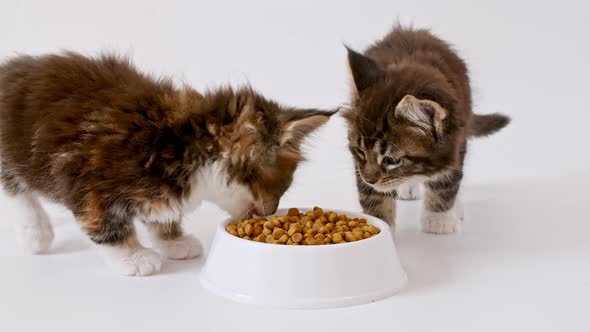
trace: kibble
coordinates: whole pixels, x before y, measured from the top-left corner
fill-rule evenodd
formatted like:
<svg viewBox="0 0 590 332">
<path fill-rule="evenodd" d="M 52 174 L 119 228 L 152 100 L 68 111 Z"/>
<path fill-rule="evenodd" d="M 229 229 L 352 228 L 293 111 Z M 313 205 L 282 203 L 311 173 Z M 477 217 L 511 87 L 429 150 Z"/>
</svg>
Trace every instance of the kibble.
<svg viewBox="0 0 590 332">
<path fill-rule="evenodd" d="M 369 238 L 381 232 L 378 228 L 370 224 L 363 218 L 349 218 L 345 215 L 330 211 L 325 212 L 320 207 L 316 207 L 311 211 L 304 213 L 295 208 L 289 209 L 287 215 L 270 217 L 270 219 L 260 218 L 242 220 L 226 225 L 226 231 L 235 236 L 248 240 L 265 243 L 287 245 L 322 245 L 335 244 L 358 241 Z"/>
</svg>

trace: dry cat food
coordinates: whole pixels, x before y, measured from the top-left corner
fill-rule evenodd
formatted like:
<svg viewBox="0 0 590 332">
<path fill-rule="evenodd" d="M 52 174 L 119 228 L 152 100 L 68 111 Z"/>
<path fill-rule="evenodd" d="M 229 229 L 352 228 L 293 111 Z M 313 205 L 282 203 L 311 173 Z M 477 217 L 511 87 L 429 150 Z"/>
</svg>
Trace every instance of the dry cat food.
<svg viewBox="0 0 590 332">
<path fill-rule="evenodd" d="M 338 214 L 332 211 L 324 212 L 320 207 L 316 207 L 311 211 L 302 214 L 297 208 L 290 208 L 287 215 L 281 216 L 274 216 L 269 219 L 259 218 L 240 220 L 236 223 L 231 223 L 226 226 L 226 231 L 233 235 L 249 240 L 266 243 L 294 245 L 311 245 L 334 244 L 350 242 L 366 239 L 381 232 L 378 228 L 367 223 L 365 218 L 349 218 L 343 214 Z"/>
</svg>

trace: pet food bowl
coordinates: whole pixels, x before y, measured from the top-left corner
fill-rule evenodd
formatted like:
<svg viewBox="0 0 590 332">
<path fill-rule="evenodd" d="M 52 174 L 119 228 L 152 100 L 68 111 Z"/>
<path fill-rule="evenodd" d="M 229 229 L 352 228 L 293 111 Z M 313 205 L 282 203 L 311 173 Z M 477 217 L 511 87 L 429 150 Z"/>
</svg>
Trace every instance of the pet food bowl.
<svg viewBox="0 0 590 332">
<path fill-rule="evenodd" d="M 310 246 L 304 245 L 297 246 L 270 244 L 241 239 L 228 233 L 224 227 L 233 220 L 227 220 L 219 225 L 217 230 L 201 275 L 201 282 L 204 287 L 215 294 L 238 302 L 284 308 L 327 308 L 363 304 L 386 298 L 397 292 L 405 285 L 407 278 L 398 258 L 390 229 L 386 223 L 374 217 L 352 212 L 334 210 L 339 214 L 344 214 L 352 218 L 366 218 L 369 223 L 380 229 L 380 233 L 370 238 L 348 243 Z M 277 210 L 277 215 L 287 215 L 287 209 Z M 299 209 L 304 213 L 311 209 Z"/>
</svg>

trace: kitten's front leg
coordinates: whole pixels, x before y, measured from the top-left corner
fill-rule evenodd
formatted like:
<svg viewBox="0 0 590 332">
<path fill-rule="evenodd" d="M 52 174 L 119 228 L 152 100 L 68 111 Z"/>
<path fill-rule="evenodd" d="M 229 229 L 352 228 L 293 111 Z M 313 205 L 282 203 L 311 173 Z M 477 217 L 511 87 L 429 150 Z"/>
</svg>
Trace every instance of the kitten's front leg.
<svg viewBox="0 0 590 332">
<path fill-rule="evenodd" d="M 407 182 L 401 184 L 397 189 L 397 199 L 402 200 L 418 200 L 423 197 L 422 186 L 419 182 Z"/>
<path fill-rule="evenodd" d="M 162 223 L 158 222 L 147 222 L 145 223 L 148 228 L 153 245 L 162 254 L 171 259 L 188 259 L 198 257 L 202 252 L 202 244 L 198 239 L 191 235 L 185 235 L 180 222 L 175 221 L 173 222 L 166 222 Z"/>
<path fill-rule="evenodd" d="M 153 274 L 160 271 L 162 263 L 160 256 L 157 252 L 151 249 L 143 247 L 137 239 L 131 215 L 127 213 L 125 209 L 117 206 L 104 207 L 104 200 L 98 199 L 98 196 L 90 194 L 86 196 L 83 209 L 75 214 L 83 229 L 94 243 L 96 243 L 106 260 L 108 265 L 113 268 L 120 274 L 132 276 L 144 276 Z"/>
<path fill-rule="evenodd" d="M 463 174 L 461 170 L 457 170 L 433 180 L 431 180 L 425 183 L 425 196 L 424 205 L 421 218 L 422 230 L 427 233 L 442 234 L 450 234 L 460 231 L 463 217 L 463 211 L 462 206 L 457 196 Z"/>
<path fill-rule="evenodd" d="M 359 196 L 359 200 L 364 213 L 368 214 L 386 221 L 391 227 L 393 232 L 395 230 L 395 220 L 396 216 L 395 205 L 396 203 L 393 194 L 378 192 L 363 182 L 357 174 L 357 187 Z"/>
</svg>

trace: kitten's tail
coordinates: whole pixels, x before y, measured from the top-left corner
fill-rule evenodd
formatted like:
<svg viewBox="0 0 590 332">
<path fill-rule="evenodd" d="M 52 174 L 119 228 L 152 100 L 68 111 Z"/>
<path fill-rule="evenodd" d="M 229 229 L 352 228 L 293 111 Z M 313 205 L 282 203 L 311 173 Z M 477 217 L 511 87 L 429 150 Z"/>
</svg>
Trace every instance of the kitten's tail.
<svg viewBox="0 0 590 332">
<path fill-rule="evenodd" d="M 479 115 L 475 114 L 472 116 L 468 131 L 469 136 L 476 137 L 482 137 L 491 135 L 495 133 L 503 128 L 509 124 L 511 120 L 508 116 L 498 113 L 492 113 L 494 114 Z"/>
</svg>

